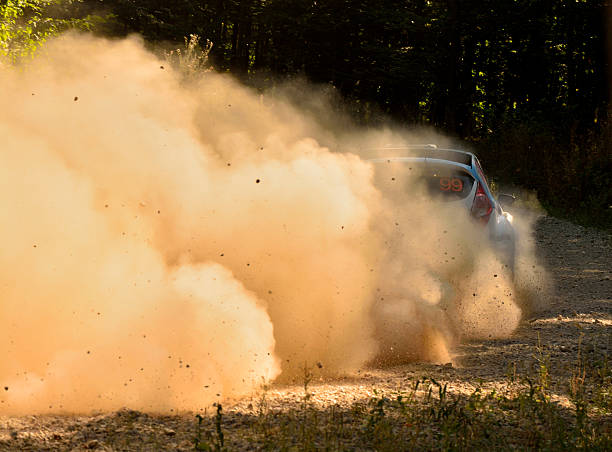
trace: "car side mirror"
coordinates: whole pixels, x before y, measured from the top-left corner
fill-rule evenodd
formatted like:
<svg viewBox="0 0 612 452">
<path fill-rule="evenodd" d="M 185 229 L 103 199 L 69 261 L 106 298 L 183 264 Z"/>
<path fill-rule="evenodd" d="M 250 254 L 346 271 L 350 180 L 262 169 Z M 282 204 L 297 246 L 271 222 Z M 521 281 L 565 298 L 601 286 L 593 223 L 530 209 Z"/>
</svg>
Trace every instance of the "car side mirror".
<svg viewBox="0 0 612 452">
<path fill-rule="evenodd" d="M 503 207 L 511 206 L 514 203 L 516 199 L 514 195 L 510 194 L 503 194 L 503 193 L 498 195 L 498 200 L 502 206 Z"/>
</svg>

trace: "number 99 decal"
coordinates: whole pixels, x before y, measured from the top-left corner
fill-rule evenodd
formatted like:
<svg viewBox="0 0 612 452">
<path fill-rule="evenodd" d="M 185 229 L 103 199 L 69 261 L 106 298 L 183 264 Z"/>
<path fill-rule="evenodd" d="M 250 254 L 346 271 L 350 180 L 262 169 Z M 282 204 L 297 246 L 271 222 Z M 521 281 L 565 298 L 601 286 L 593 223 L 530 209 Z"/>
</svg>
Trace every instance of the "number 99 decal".
<svg viewBox="0 0 612 452">
<path fill-rule="evenodd" d="M 458 178 L 443 177 L 439 179 L 439 186 L 442 191 L 448 191 L 459 192 L 463 191 L 463 181 Z"/>
</svg>

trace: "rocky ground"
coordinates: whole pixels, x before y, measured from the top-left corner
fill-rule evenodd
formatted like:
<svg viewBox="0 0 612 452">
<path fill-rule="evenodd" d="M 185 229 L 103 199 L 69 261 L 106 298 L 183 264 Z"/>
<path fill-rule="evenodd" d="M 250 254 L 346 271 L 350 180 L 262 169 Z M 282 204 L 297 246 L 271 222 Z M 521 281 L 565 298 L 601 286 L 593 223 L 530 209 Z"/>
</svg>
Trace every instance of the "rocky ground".
<svg viewBox="0 0 612 452">
<path fill-rule="evenodd" d="M 236 439 L 262 427 L 262 415 L 271 423 L 279 416 L 269 414 L 303 410 L 306 404 L 313 413 L 350 423 L 355 415 L 354 405 L 385 394 L 406 394 L 418 379 L 428 378 L 447 385 L 450 394 L 471 394 L 478 388 L 503 392 L 513 380 L 523 376 L 536 375 L 544 369 L 549 376 L 551 399 L 560 406 L 571 407 L 570 383 L 585 366 L 599 365 L 612 355 L 612 243 L 610 235 L 601 231 L 585 228 L 551 217 L 541 216 L 535 223 L 536 252 L 540 262 L 551 274 L 555 289 L 540 309 L 525 318 L 518 329 L 509 339 L 465 342 L 456 350 L 456 365 L 436 365 L 415 363 L 386 369 L 369 369 L 348 377 L 331 381 L 318 381 L 316 375 L 306 378 L 307 385 L 277 385 L 241 400 L 225 401 L 218 426 L 224 434 L 228 449 L 257 449 L 261 444 Z M 198 435 L 198 424 L 194 412 L 170 416 L 152 415 L 129 410 L 85 416 L 51 415 L 16 417 L 0 417 L 0 450 L 194 450 L 194 440 Z M 199 432 L 204 444 L 214 444 L 218 437 L 214 408 L 210 408 Z M 350 443 L 344 443 L 344 448 L 353 449 Z"/>
</svg>

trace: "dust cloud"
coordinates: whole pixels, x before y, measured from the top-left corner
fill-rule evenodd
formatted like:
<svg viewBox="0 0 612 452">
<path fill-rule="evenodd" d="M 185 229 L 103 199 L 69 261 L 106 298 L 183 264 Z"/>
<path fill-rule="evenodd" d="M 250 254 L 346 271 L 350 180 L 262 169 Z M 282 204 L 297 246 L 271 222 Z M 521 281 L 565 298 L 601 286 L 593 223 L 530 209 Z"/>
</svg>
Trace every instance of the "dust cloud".
<svg viewBox="0 0 612 452">
<path fill-rule="evenodd" d="M 308 87 L 298 92 L 308 100 L 308 109 L 300 109 L 293 89 L 261 96 L 225 76 L 209 72 L 187 82 L 178 70 L 146 50 L 138 37 L 113 41 L 69 34 L 47 44 L 36 59 L 24 67 L 0 66 L 0 87 L 3 103 L 0 113 L 0 232 L 4 241 L 0 261 L 0 345 L 0 413 L 73 412 L 130 408 L 152 411 L 197 410 L 220 398 L 245 394 L 264 381 L 299 375 L 304 366 L 316 366 L 324 374 L 347 373 L 369 363 L 413 360 L 452 361 L 452 347 L 460 338 L 509 335 L 522 317 L 507 274 L 494 258 L 468 218 L 441 208 L 432 216 L 431 205 L 407 196 L 385 196 L 375 184 L 373 164 L 359 157 L 358 148 L 423 141 L 412 133 L 384 129 L 360 130 L 325 110 L 325 100 Z"/>
</svg>

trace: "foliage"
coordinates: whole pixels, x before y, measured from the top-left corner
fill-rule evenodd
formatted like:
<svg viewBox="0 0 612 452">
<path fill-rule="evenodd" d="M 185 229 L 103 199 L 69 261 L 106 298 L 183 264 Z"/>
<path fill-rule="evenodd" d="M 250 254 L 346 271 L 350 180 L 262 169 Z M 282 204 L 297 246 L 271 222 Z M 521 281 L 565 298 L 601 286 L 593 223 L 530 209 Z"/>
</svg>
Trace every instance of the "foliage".
<svg viewBox="0 0 612 452">
<path fill-rule="evenodd" d="M 183 49 L 178 48 L 165 53 L 165 59 L 169 64 L 174 66 L 186 79 L 193 79 L 199 77 L 204 71 L 209 70 L 209 61 L 208 56 L 212 47 L 212 43 L 208 41 L 203 49 L 200 44 L 200 37 L 191 33 L 189 39 L 185 36 Z"/>
<path fill-rule="evenodd" d="M 32 55 L 48 38 L 70 28 L 89 29 L 90 22 L 83 18 L 79 19 L 73 18 L 67 15 L 75 0 L 8 0 L 0 5 L 0 55 L 14 62 Z"/>
</svg>

